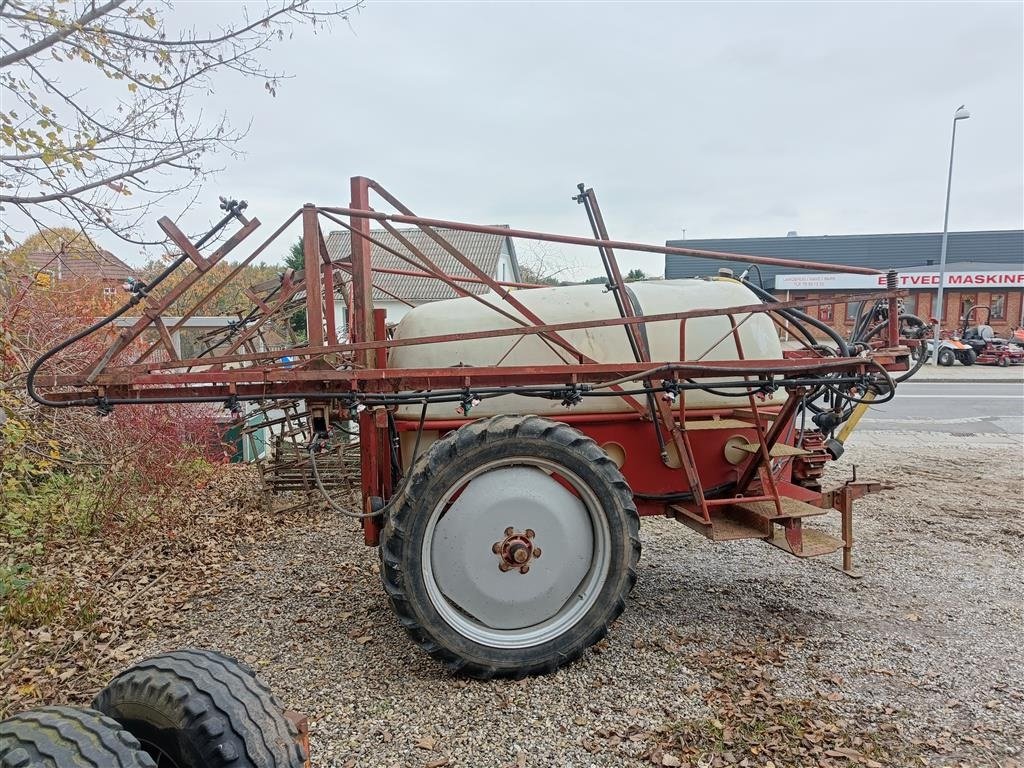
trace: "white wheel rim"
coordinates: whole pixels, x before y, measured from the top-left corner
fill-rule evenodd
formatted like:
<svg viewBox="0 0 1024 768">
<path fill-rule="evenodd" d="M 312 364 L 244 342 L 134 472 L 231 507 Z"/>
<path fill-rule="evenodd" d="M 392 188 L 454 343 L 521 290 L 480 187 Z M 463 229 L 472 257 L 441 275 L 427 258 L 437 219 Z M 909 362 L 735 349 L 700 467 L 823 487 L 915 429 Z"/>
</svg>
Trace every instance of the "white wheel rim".
<svg viewBox="0 0 1024 768">
<path fill-rule="evenodd" d="M 450 489 L 434 508 L 425 528 L 421 553 L 424 582 L 432 605 L 447 624 L 466 639 L 492 648 L 513 649 L 537 646 L 559 637 L 579 623 L 595 604 L 609 573 L 610 530 L 600 500 L 581 478 L 558 463 L 532 456 L 518 456 L 483 464 Z M 508 530 L 536 532 L 535 543 L 543 554 L 529 561 L 527 572 L 500 569 L 501 557 L 490 549 Z"/>
</svg>

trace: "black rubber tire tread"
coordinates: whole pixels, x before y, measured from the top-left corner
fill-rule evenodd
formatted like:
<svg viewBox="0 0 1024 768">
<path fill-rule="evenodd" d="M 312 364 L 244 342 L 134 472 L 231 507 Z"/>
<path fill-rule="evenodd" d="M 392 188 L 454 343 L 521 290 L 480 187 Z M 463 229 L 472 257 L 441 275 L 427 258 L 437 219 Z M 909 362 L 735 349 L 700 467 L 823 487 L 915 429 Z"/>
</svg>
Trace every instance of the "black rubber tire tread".
<svg viewBox="0 0 1024 768">
<path fill-rule="evenodd" d="M 954 351 L 948 348 L 941 348 L 938 353 L 938 364 L 941 366 L 952 366 L 956 359 Z"/>
<path fill-rule="evenodd" d="M 164 750 L 183 768 L 302 768 L 306 756 L 296 741 L 297 729 L 284 717 L 282 705 L 250 668 L 218 652 L 199 649 L 183 649 L 143 660 L 117 676 L 96 697 L 92 706 L 119 721 L 145 743 L 152 743 Z"/>
<path fill-rule="evenodd" d="M 22 712 L 0 723 L 0 768 L 155 768 L 156 762 L 141 749 L 139 741 L 112 719 L 96 711 L 62 706 L 50 706 Z"/>
<path fill-rule="evenodd" d="M 639 520 L 632 492 L 617 466 L 595 441 L 569 425 L 537 416 L 503 415 L 471 422 L 437 441 L 415 462 L 402 494 L 389 504 L 379 552 L 383 585 L 398 619 L 415 643 L 451 671 L 480 679 L 548 674 L 575 660 L 607 634 L 610 625 L 624 610 L 625 602 L 636 581 L 636 567 L 640 557 Z M 591 486 L 604 504 L 612 534 L 612 566 L 600 596 L 588 615 L 563 635 L 533 649 L 495 649 L 472 642 L 451 628 L 437 613 L 426 594 L 420 564 L 421 531 L 416 530 L 443 494 L 467 471 L 502 454 L 511 455 L 541 455 L 564 463 Z"/>
</svg>

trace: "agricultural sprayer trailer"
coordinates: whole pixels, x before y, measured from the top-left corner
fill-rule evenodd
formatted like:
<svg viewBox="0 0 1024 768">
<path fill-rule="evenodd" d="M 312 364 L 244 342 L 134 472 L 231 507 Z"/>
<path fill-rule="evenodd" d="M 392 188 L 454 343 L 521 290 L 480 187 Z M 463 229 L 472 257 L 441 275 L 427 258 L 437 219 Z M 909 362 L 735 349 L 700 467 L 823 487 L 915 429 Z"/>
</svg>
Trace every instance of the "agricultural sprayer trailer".
<svg viewBox="0 0 1024 768">
<path fill-rule="evenodd" d="M 240 202 L 222 200 L 224 218 L 196 243 L 165 218 L 159 224 L 181 253 L 156 280 L 130 283 L 128 304 L 39 358 L 31 372 L 28 389 L 45 406 L 109 409 L 151 403 L 213 402 L 241 413 L 254 404 L 301 403 L 311 477 L 331 508 L 358 520 L 366 545 L 379 547 L 383 585 L 402 624 L 416 643 L 451 669 L 479 677 L 528 675 L 556 670 L 601 638 L 622 610 L 636 578 L 642 516 L 668 516 L 714 541 L 758 539 L 803 559 L 842 551 L 842 568 L 852 572 L 853 500 L 881 486 L 857 479 L 823 491 L 822 474 L 869 403 L 891 400 L 898 382 L 913 373 L 911 350 L 920 340 L 901 338 L 897 275 L 887 272 L 886 290 L 827 299 L 862 302 L 857 336 L 846 340 L 804 310 L 819 300 L 779 301 L 737 271 L 757 265 L 876 274 L 877 270 L 611 240 L 593 190 L 580 185 L 575 200 L 586 214 L 592 235 L 571 236 L 419 217 L 372 179 L 354 177 L 349 207 L 304 205 L 219 280 L 207 274 L 261 227 Z M 459 233 L 468 233 L 594 248 L 606 269 L 607 285 L 551 287 L 496 280 L 455 246 Z M 305 267 L 245 292 L 252 307 L 194 358 L 181 359 L 171 336 L 256 258 L 277 247 L 296 220 L 301 223 Z M 695 255 L 730 265 L 715 278 L 625 283 L 616 252 Z M 390 272 L 445 284 L 458 298 L 414 307 L 393 327 L 373 296 L 396 298 L 377 283 Z M 60 352 L 89 334 L 102 333 L 135 308 L 139 319 L 112 337 L 107 351 L 79 370 L 62 370 Z M 358 449 L 358 494 L 325 485 L 320 470 L 328 456 Z M 349 232 L 351 253 L 332 260 L 323 233 L 324 224 Z M 296 312 L 305 312 L 307 339 L 270 345 L 265 337 L 287 338 Z M 831 510 L 839 516 L 838 535 L 804 525 Z M 168 311 L 191 289 L 200 296 L 184 315 Z M 390 255 L 389 268 L 371 261 L 371 249 Z M 423 232 L 431 248 L 413 243 L 409 228 Z M 801 342 L 799 348 L 782 347 L 779 330 Z M 335 297 L 344 298 L 347 317 L 336 316 Z"/>
</svg>

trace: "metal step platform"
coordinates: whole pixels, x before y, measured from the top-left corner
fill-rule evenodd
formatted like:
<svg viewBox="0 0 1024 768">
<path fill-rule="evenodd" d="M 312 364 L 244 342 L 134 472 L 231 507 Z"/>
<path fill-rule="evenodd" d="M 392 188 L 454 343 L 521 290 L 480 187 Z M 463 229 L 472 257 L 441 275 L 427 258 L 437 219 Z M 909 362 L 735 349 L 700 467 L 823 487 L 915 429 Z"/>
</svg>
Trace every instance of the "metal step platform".
<svg viewBox="0 0 1024 768">
<path fill-rule="evenodd" d="M 767 539 L 768 543 L 793 555 L 801 558 L 816 557 L 833 553 L 844 547 L 843 541 L 834 537 L 823 531 L 805 528 L 800 531 L 802 546 L 796 551 L 785 536 L 777 534 Z"/>
</svg>

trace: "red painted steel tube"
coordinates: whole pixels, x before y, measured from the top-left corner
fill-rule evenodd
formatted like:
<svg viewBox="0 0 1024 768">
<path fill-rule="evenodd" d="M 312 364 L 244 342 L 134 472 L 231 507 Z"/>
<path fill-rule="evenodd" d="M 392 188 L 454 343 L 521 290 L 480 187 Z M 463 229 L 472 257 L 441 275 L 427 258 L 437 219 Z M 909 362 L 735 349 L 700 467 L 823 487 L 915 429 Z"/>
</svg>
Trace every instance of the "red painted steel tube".
<svg viewBox="0 0 1024 768">
<path fill-rule="evenodd" d="M 306 296 L 307 331 L 308 344 L 312 348 L 323 347 L 324 339 L 323 290 L 321 276 L 319 245 L 319 233 L 316 208 L 311 205 L 305 205 L 302 211 L 302 219 L 304 254 L 304 276 Z"/>
<path fill-rule="evenodd" d="M 91 372 L 86 379 L 92 380 L 113 360 L 152 324 L 152 318 L 158 316 L 180 297 L 194 284 L 202 279 L 206 272 L 196 268 L 179 282 L 158 298 L 149 296 L 142 316 L 134 326 L 123 329 L 114 343 L 95 363 L 89 365 L 86 370 Z M 236 232 L 217 249 L 206 261 L 211 268 L 261 225 L 259 220 L 254 218 Z"/>
<path fill-rule="evenodd" d="M 204 293 L 202 297 L 194 303 L 190 309 L 182 315 L 176 323 L 168 329 L 172 334 L 181 328 L 205 306 L 210 299 L 218 293 L 253 261 L 293 223 L 301 215 L 301 210 L 297 210 L 292 214 L 246 258 L 234 265 L 230 272 Z M 155 342 L 137 358 L 136 363 L 144 360 L 159 346 L 159 342 Z M 259 219 L 253 219 L 258 223 Z"/>
<path fill-rule="evenodd" d="M 692 256 L 709 259 L 830 272 L 875 275 L 884 274 L 883 270 L 860 267 L 730 253 L 614 240 L 607 240 L 485 225 L 478 225 L 410 215 L 385 213 L 347 208 L 326 207 L 321 210 L 344 215 L 398 223 L 447 229 L 566 244 L 665 254 Z"/>
<path fill-rule="evenodd" d="M 352 294 L 352 322 L 350 326 L 350 339 L 360 342 L 373 341 L 373 314 L 371 250 L 369 241 L 369 220 L 365 217 L 369 210 L 369 179 L 362 177 L 352 177 L 350 186 L 352 205 L 352 228 L 350 248 L 353 269 Z M 368 366 L 373 364 L 374 354 L 368 350 L 359 356 L 361 364 Z"/>
<path fill-rule="evenodd" d="M 591 382 L 606 387 L 630 383 L 639 379 L 653 376 L 695 378 L 729 375 L 746 376 L 761 374 L 780 376 L 792 373 L 818 374 L 869 368 L 889 362 L 891 358 L 877 356 L 871 359 L 831 357 L 704 361 L 697 363 L 685 362 L 641 363 L 632 362 L 567 365 L 502 366 L 320 370 L 301 368 L 249 368 L 161 374 L 142 374 L 131 377 L 131 381 L 103 381 L 97 386 L 108 387 L 122 386 L 131 389 L 147 386 L 246 383 L 269 384 L 291 382 L 321 382 L 325 388 L 332 382 L 350 382 L 355 385 L 384 383 L 366 391 L 383 392 L 430 388 L 459 388 L 489 384 L 500 386 L 523 386 Z M 48 387 L 81 383 L 75 376 L 57 376 L 43 384 Z M 615 381 L 608 381 L 607 376 L 619 376 Z"/>
<path fill-rule="evenodd" d="M 374 308 L 373 312 L 374 328 L 374 333 L 377 338 L 385 338 L 387 333 L 386 328 L 386 308 Z M 376 350 L 375 355 L 376 367 L 383 369 L 387 367 L 387 349 L 382 347 Z"/>
<path fill-rule="evenodd" d="M 140 403 L 163 398 L 177 401 L 189 398 L 225 399 L 231 396 L 262 399 L 293 396 L 311 399 L 333 397 L 351 392 L 385 395 L 402 391 L 521 386 L 561 387 L 573 383 L 591 382 L 603 387 L 609 375 L 625 376 L 622 381 L 638 379 L 653 375 L 647 364 L 617 363 L 616 364 L 422 369 L 386 369 L 343 371 L 292 369 L 270 371 L 234 370 L 167 375 L 140 376 L 131 383 L 107 385 L 93 391 L 111 400 L 127 400 Z M 760 373 L 776 375 L 866 371 L 887 360 L 856 358 L 822 358 L 818 360 L 797 359 L 747 360 L 740 366 L 737 361 L 710 361 L 699 364 L 667 364 L 656 369 L 667 377 L 692 378 L 751 375 Z M 47 395 L 56 401 L 78 399 L 84 393 L 80 392 L 57 392 Z"/>
</svg>

